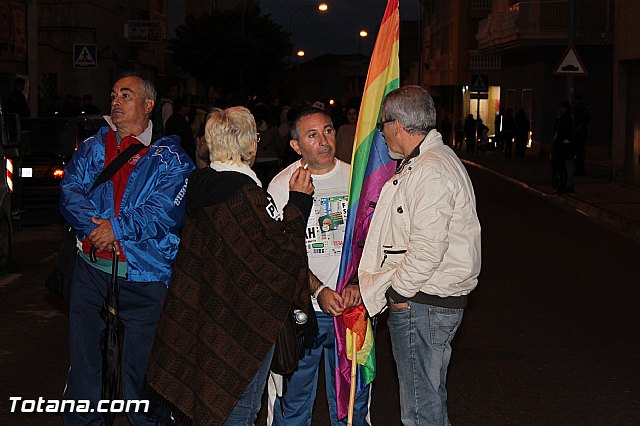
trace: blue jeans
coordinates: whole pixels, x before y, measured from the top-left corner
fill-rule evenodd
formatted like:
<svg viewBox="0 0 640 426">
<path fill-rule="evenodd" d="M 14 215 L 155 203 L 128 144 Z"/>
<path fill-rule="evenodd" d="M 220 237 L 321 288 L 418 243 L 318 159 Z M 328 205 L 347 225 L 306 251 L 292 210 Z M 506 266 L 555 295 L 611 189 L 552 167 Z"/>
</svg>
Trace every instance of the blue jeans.
<svg viewBox="0 0 640 426">
<path fill-rule="evenodd" d="M 90 413 L 64 413 L 64 425 L 100 425 L 103 421 L 102 415 L 96 411 L 97 404 L 101 397 L 102 369 L 102 355 L 100 347 L 100 336 L 105 324 L 100 314 L 110 281 L 110 275 L 90 266 L 87 262 L 78 258 L 75 265 L 70 294 L 69 323 L 69 349 L 70 365 L 64 399 L 69 400 L 90 400 Z M 167 288 L 165 284 L 160 282 L 128 282 L 123 278 L 117 278 L 120 286 L 119 305 L 120 318 L 124 326 L 124 337 L 122 351 L 122 371 L 121 380 L 126 400 L 141 399 L 141 392 L 144 385 L 144 377 L 157 326 L 162 310 Z M 127 414 L 132 425 L 155 425 L 156 422 L 148 420 L 145 413 L 131 413 Z"/>
<path fill-rule="evenodd" d="M 346 418 L 341 421 L 337 421 L 337 414 L 335 384 L 335 367 L 336 363 L 335 344 L 335 338 L 333 318 L 321 312 L 316 311 L 319 331 L 315 347 L 309 352 L 299 361 L 298 368 L 287 383 L 286 391 L 282 399 L 276 396 L 273 408 L 273 425 L 282 426 L 296 426 L 311 425 L 313 416 L 312 412 L 316 396 L 319 365 L 323 356 L 327 398 L 331 425 L 335 426 L 346 425 Z M 369 425 L 366 419 L 368 412 L 369 385 L 367 386 L 360 396 L 356 399 L 354 408 L 353 425 L 358 426 Z M 269 400 L 273 400 L 272 395 Z"/>
<path fill-rule="evenodd" d="M 408 308 L 390 311 L 388 323 L 391 339 L 394 358 L 396 363 L 399 382 L 401 413 L 402 424 L 406 426 L 448 426 L 446 378 L 447 370 L 451 355 L 451 343 L 462 320 L 463 309 L 452 309 L 423 304 L 408 302 Z"/>
<path fill-rule="evenodd" d="M 272 347 L 265 357 L 260 368 L 251 381 L 244 390 L 240 398 L 227 418 L 223 426 L 253 426 L 261 405 L 261 399 L 265 386 L 271 362 L 273 356 L 274 348 Z"/>
</svg>

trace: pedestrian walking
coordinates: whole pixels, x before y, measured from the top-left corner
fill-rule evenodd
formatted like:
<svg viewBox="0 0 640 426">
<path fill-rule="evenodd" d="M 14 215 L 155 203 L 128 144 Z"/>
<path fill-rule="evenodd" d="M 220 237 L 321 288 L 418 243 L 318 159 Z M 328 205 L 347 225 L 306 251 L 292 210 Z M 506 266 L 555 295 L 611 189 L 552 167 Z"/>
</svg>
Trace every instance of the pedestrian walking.
<svg viewBox="0 0 640 426">
<path fill-rule="evenodd" d="M 476 287 L 480 270 L 480 230 L 473 187 L 464 166 L 452 150 L 443 144 L 440 134 L 435 129 L 435 108 L 432 98 L 424 88 L 417 86 L 405 86 L 390 92 L 384 101 L 381 119 L 385 124 L 383 132 L 391 157 L 402 159 L 394 175 L 383 187 L 372 218 L 358 273 L 361 296 L 369 314 L 376 315 L 388 307 L 390 311 L 388 324 L 397 371 L 400 391 L 401 420 L 404 425 L 427 425 L 448 426 L 446 378 L 452 350 L 451 343 L 459 326 L 471 291 Z"/>
</svg>

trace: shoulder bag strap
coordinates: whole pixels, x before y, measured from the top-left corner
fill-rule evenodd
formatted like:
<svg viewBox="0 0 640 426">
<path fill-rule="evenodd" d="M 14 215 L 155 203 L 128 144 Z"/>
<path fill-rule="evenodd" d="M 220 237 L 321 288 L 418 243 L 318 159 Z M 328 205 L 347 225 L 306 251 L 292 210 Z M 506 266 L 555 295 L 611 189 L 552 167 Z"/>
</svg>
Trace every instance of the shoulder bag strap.
<svg viewBox="0 0 640 426">
<path fill-rule="evenodd" d="M 103 183 L 107 181 L 130 159 L 138 152 L 146 146 L 142 144 L 132 144 L 115 158 L 115 159 L 108 164 L 100 174 L 92 186 L 91 190 L 93 190 L 98 186 Z"/>
</svg>

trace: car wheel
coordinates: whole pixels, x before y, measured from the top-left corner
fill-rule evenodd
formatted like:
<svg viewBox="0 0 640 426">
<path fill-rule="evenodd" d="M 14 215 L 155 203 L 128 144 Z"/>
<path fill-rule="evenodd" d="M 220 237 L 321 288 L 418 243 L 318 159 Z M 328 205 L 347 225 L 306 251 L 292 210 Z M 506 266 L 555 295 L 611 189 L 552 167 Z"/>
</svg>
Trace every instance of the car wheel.
<svg viewBox="0 0 640 426">
<path fill-rule="evenodd" d="M 0 274 L 4 274 L 8 271 L 11 252 L 11 232 L 9 220 L 5 217 L 0 220 Z"/>
</svg>

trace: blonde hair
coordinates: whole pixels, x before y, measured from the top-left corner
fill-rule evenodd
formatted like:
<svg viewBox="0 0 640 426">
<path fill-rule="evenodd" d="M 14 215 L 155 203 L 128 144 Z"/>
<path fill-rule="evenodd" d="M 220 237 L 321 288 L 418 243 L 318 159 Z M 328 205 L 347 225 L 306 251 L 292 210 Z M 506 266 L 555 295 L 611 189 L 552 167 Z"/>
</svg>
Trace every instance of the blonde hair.
<svg viewBox="0 0 640 426">
<path fill-rule="evenodd" d="M 238 165 L 243 164 L 249 164 L 255 154 L 253 150 L 253 142 L 256 141 L 256 125 L 254 117 L 246 107 L 237 106 L 222 110 L 213 111 L 207 120 L 205 128 L 205 138 L 209 151 L 210 162 L 216 161 Z"/>
</svg>

